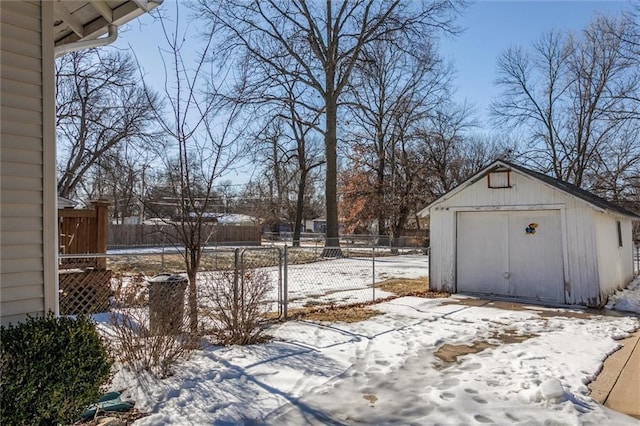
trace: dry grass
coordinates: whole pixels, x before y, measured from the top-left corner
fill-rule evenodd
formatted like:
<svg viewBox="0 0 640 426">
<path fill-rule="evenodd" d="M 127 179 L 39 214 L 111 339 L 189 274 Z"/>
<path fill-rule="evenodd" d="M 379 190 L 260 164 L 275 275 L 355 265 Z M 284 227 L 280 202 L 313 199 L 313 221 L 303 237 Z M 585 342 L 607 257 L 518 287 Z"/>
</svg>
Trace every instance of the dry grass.
<svg viewBox="0 0 640 426">
<path fill-rule="evenodd" d="M 333 305 L 329 305 L 317 306 L 316 303 L 323 303 L 319 302 L 309 301 L 305 307 L 291 310 L 288 313 L 289 319 L 298 320 L 323 321 L 330 322 L 345 322 L 349 323 L 362 321 L 383 313 L 370 307 L 373 305 L 395 299 L 399 297 L 410 296 L 426 298 L 444 298 L 449 297 L 449 293 L 436 292 L 428 290 L 428 278 L 424 277 L 416 279 L 390 279 L 375 285 L 377 288 L 395 294 L 392 296 L 378 299 L 372 301 L 339 306 Z"/>
<path fill-rule="evenodd" d="M 398 296 L 414 296 L 426 294 L 429 290 L 428 281 L 428 277 L 422 277 L 415 279 L 390 279 L 376 284 L 376 288 L 385 291 L 393 293 Z"/>
<path fill-rule="evenodd" d="M 458 345 L 444 344 L 433 354 L 443 361 L 449 363 L 457 362 L 458 357 L 470 354 L 478 353 L 488 348 L 496 347 L 497 345 L 482 341 L 476 341 L 469 345 Z"/>
<path fill-rule="evenodd" d="M 351 323 L 363 321 L 375 316 L 383 314 L 380 311 L 366 307 L 354 306 L 356 307 L 349 307 L 325 310 L 323 311 L 318 311 L 308 314 L 305 319 L 313 321 L 329 321 Z"/>
<path fill-rule="evenodd" d="M 152 276 L 164 272 L 171 271 L 175 273 L 184 273 L 185 269 L 184 257 L 180 253 L 155 254 L 135 254 L 124 256 L 115 256 L 109 259 L 109 268 L 115 272 L 135 274 L 142 273 L 148 276 Z M 229 249 L 210 250 L 203 253 L 200 266 L 200 271 L 221 271 L 233 269 L 235 265 L 234 251 Z M 268 267 L 278 266 L 280 260 L 278 251 L 264 247 L 256 250 L 248 249 L 243 255 L 244 264 L 246 268 Z M 304 264 L 318 262 L 327 260 L 320 256 L 321 250 L 317 253 L 311 250 L 292 250 L 289 255 L 289 264 Z"/>
<path fill-rule="evenodd" d="M 377 315 L 381 315 L 383 313 L 369 307 L 370 303 L 363 303 L 361 304 L 355 304 L 347 306 L 337 306 L 333 305 L 318 307 L 307 307 L 296 309 L 289 311 L 288 316 L 290 320 L 301 320 L 350 323 L 363 321 Z"/>
<path fill-rule="evenodd" d="M 434 352 L 434 355 L 446 363 L 450 363 L 457 362 L 459 357 L 470 354 L 478 353 L 490 348 L 497 347 L 498 344 L 485 341 L 475 341 L 468 345 L 463 344 L 459 345 L 444 344 Z M 513 330 L 507 330 L 499 334 L 493 334 L 490 338 L 499 340 L 503 344 L 509 344 L 520 343 L 534 337 L 540 336 L 536 334 L 525 334 L 519 335 Z"/>
</svg>

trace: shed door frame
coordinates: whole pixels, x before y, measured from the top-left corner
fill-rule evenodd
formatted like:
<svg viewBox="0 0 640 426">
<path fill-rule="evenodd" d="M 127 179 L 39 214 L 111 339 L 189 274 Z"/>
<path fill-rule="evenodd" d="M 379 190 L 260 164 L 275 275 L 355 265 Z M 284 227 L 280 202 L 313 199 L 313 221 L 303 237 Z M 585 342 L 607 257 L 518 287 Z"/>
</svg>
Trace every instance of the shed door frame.
<svg viewBox="0 0 640 426">
<path fill-rule="evenodd" d="M 565 303 L 568 297 L 566 285 L 569 281 L 570 271 L 570 265 L 568 261 L 567 231 L 566 220 L 566 208 L 565 204 L 525 204 L 527 205 L 507 206 L 449 207 L 445 209 L 450 211 L 453 216 L 452 224 L 453 246 L 454 265 L 453 263 L 454 290 L 457 294 L 458 290 L 457 264 L 458 260 L 458 245 L 457 231 L 458 225 L 457 221 L 458 217 L 457 212 L 490 212 L 494 211 L 507 213 L 511 212 L 535 210 L 560 210 L 561 246 L 563 261 L 564 289 L 564 301 L 561 303 Z"/>
</svg>

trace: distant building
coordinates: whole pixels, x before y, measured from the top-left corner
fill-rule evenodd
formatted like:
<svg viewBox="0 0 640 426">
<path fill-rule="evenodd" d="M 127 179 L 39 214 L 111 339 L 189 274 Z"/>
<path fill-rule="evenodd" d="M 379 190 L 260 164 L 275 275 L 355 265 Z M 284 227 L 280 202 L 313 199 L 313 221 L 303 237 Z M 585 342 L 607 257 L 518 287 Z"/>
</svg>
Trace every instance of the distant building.
<svg viewBox="0 0 640 426">
<path fill-rule="evenodd" d="M 305 221 L 305 231 L 308 230 L 315 233 L 326 233 L 326 219 L 324 218 L 318 218 L 314 219 Z"/>
</svg>

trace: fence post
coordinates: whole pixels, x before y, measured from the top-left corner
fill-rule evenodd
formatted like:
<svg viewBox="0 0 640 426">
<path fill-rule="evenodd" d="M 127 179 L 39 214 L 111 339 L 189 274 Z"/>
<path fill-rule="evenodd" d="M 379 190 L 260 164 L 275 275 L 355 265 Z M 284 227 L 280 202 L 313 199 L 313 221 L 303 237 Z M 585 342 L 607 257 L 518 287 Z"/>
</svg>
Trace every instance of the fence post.
<svg viewBox="0 0 640 426">
<path fill-rule="evenodd" d="M 107 237 L 108 215 L 108 207 L 111 202 L 104 200 L 98 200 L 90 202 L 96 211 L 96 239 L 95 252 L 97 253 L 106 254 L 107 248 Z M 96 265 L 97 269 L 102 270 L 106 269 L 107 260 L 105 257 L 96 259 Z"/>
<path fill-rule="evenodd" d="M 239 297 L 238 293 L 239 275 L 239 270 L 241 261 L 240 258 L 240 249 L 236 248 L 234 251 L 234 276 L 233 299 L 233 307 L 232 318 L 234 330 L 238 330 L 238 319 L 239 303 L 238 299 Z"/>
<path fill-rule="evenodd" d="M 375 247 L 376 246 L 372 247 L 372 287 L 373 297 L 372 301 L 375 302 L 376 298 L 375 297 L 375 282 L 376 284 L 375 277 Z"/>
<path fill-rule="evenodd" d="M 282 299 L 284 320 L 288 320 L 288 247 L 285 243 L 284 250 L 284 254 L 283 277 L 283 295 Z"/>
</svg>

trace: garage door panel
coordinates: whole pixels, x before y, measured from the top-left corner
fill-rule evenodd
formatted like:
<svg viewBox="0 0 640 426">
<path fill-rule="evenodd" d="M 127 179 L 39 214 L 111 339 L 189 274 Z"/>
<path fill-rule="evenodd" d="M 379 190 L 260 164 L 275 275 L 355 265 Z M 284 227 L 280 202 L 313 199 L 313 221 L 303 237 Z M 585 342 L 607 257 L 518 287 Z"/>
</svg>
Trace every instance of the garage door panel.
<svg viewBox="0 0 640 426">
<path fill-rule="evenodd" d="M 560 212 L 557 210 L 529 212 L 512 212 L 509 217 L 509 281 L 508 285 L 509 295 L 513 296 L 547 301 L 564 302 L 564 280 Z"/>
<path fill-rule="evenodd" d="M 499 295 L 560 303 L 564 303 L 564 277 L 560 210 L 457 212 L 456 254 L 457 291 Z"/>
<path fill-rule="evenodd" d="M 507 254 L 506 250 L 507 234 L 507 229 L 504 225 L 507 220 L 507 215 L 492 212 L 459 212 L 457 220 L 457 239 L 458 243 L 457 256 L 457 291 L 490 294 L 506 294 L 504 273 L 507 269 Z"/>
</svg>

